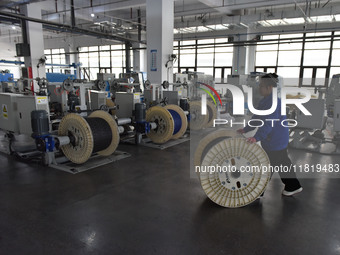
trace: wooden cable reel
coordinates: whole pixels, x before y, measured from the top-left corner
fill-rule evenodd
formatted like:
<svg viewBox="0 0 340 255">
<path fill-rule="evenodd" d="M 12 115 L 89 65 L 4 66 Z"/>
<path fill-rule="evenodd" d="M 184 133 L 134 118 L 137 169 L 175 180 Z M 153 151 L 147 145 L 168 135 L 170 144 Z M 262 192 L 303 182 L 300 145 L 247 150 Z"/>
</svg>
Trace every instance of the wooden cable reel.
<svg viewBox="0 0 340 255">
<path fill-rule="evenodd" d="M 201 111 L 201 101 L 192 101 L 188 104 L 190 104 L 190 117 L 189 126 L 191 130 L 200 130 L 204 128 L 211 127 L 213 126 L 214 119 L 218 118 L 217 117 L 217 109 L 213 102 L 209 100 L 207 100 L 207 114 L 202 116 Z"/>
<path fill-rule="evenodd" d="M 200 171 L 197 172 L 203 189 L 206 194 L 212 201 L 221 206 L 233 208 L 247 205 L 256 200 L 264 191 L 270 179 L 271 175 L 269 168 L 269 158 L 263 149 L 257 144 L 248 144 L 245 139 L 232 130 L 218 130 L 203 138 L 200 142 L 194 154 L 194 166 L 200 166 Z"/>
<path fill-rule="evenodd" d="M 208 122 L 209 122 L 209 118 L 208 114 L 204 115 L 201 114 L 201 101 L 191 101 L 189 104 L 190 113 L 190 117 L 189 126 L 191 130 L 198 130 L 202 129 L 207 126 Z"/>
<path fill-rule="evenodd" d="M 146 121 L 152 123 L 156 123 L 156 128 L 151 130 L 147 135 L 153 142 L 158 144 L 162 144 L 172 139 L 177 139 L 183 136 L 187 128 L 187 119 L 185 114 L 183 110 L 179 106 L 175 105 L 168 105 L 164 107 L 158 106 L 154 106 L 148 109 L 146 113 Z"/>
<path fill-rule="evenodd" d="M 115 151 L 119 143 L 120 138 L 119 136 L 118 127 L 115 121 L 108 112 L 101 111 L 92 112 L 87 119 L 77 114 L 73 113 L 68 114 L 61 120 L 58 131 L 58 136 L 69 136 L 71 142 L 69 144 L 61 146 L 61 149 L 67 158 L 72 162 L 78 164 L 85 163 L 90 157 L 94 153 L 104 156 L 109 156 Z"/>
<path fill-rule="evenodd" d="M 207 127 L 212 127 L 213 125 L 214 120 L 217 119 L 217 109 L 216 105 L 212 102 L 213 101 L 207 100 L 207 113 L 209 117 L 208 118 L 208 122 L 206 126 Z"/>
</svg>

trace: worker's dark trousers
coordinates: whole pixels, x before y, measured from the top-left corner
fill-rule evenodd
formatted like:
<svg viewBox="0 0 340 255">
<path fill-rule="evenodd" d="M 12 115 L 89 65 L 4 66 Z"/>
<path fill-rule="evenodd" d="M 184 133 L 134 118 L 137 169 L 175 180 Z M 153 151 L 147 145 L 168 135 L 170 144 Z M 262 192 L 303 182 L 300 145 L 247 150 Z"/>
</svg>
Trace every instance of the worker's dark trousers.
<svg viewBox="0 0 340 255">
<path fill-rule="evenodd" d="M 285 148 L 285 149 L 277 151 L 266 151 L 267 154 L 270 160 L 270 164 L 274 167 L 275 166 L 280 167 L 282 164 L 282 166 L 286 166 L 291 167 L 291 168 L 290 172 L 286 172 L 280 171 L 279 174 L 282 181 L 285 185 L 285 190 L 288 191 L 293 191 L 301 187 L 301 186 L 298 180 L 294 171 L 294 167 L 290 165 L 292 165 L 292 163 L 289 157 L 288 158 L 287 148 Z"/>
</svg>

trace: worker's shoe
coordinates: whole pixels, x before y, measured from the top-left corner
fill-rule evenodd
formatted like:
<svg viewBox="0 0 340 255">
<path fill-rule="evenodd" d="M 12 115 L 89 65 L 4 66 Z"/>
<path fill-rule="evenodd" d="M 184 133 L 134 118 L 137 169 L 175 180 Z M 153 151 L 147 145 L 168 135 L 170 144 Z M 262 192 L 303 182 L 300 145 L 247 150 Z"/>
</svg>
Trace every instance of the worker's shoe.
<svg viewBox="0 0 340 255">
<path fill-rule="evenodd" d="M 286 188 L 282 191 L 282 195 L 287 196 L 292 196 L 301 192 L 303 189 L 301 186 L 300 188 L 293 190 L 286 190 Z"/>
</svg>

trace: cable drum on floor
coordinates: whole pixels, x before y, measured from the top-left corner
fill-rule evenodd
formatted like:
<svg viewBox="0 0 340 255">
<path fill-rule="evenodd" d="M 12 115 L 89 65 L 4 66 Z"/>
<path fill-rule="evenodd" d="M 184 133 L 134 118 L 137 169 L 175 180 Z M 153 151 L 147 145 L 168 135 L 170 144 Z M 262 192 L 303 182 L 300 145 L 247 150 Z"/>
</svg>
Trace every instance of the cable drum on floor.
<svg viewBox="0 0 340 255">
<path fill-rule="evenodd" d="M 173 134 L 174 128 L 174 122 L 172 116 L 169 111 L 168 111 L 164 108 L 160 106 L 154 106 L 150 108 L 149 108 L 146 113 L 146 121 L 150 123 L 151 122 L 156 124 L 157 126 L 156 128 L 151 130 L 147 135 L 154 143 L 162 144 L 170 140 Z"/>
<path fill-rule="evenodd" d="M 168 105 L 164 107 L 158 106 L 154 106 L 148 109 L 146 113 L 146 121 L 150 123 L 154 123 L 156 127 L 152 129 L 147 135 L 154 143 L 161 144 L 165 143 L 171 139 L 177 139 L 181 137 L 185 132 L 187 128 L 187 119 L 185 114 L 183 110 L 179 106 L 175 105 Z"/>
<path fill-rule="evenodd" d="M 61 146 L 61 149 L 67 158 L 72 162 L 78 164 L 85 163 L 91 156 L 94 153 L 105 156 L 111 155 L 117 148 L 119 141 L 119 137 L 118 126 L 111 116 L 111 115 L 103 111 L 94 111 L 87 119 L 77 114 L 73 113 L 68 114 L 61 120 L 58 131 L 58 136 L 68 136 L 70 139 L 70 143 L 66 145 Z"/>
<path fill-rule="evenodd" d="M 207 114 L 203 115 L 201 113 L 201 107 L 202 109 L 201 101 L 192 101 L 189 103 L 190 109 L 190 119 L 189 126 L 191 130 L 199 130 L 204 128 L 207 127 L 209 120 L 209 112 L 207 109 Z"/>
<path fill-rule="evenodd" d="M 207 149 L 209 149 L 219 141 L 222 139 L 237 137 L 243 137 L 237 133 L 237 132 L 233 130 L 220 129 L 210 133 L 202 138 L 199 143 L 195 151 L 194 158 L 194 165 L 196 166 L 200 166 L 202 162 L 202 160 L 207 151 Z"/>
<path fill-rule="evenodd" d="M 241 207 L 251 203 L 259 197 L 264 191 L 270 179 L 271 175 L 269 168 L 269 160 L 267 155 L 263 149 L 257 144 L 251 144 L 247 143 L 245 138 L 239 137 L 236 132 L 219 130 L 217 134 L 212 135 L 200 144 L 206 144 L 203 148 L 198 147 L 195 154 L 195 166 L 200 166 L 198 173 L 201 185 L 207 196 L 214 202 L 224 207 Z M 221 139 L 221 137 L 229 134 L 232 138 Z M 205 150 L 206 146 L 211 146 L 207 151 Z"/>
<path fill-rule="evenodd" d="M 216 106 L 212 101 L 208 100 L 207 101 L 207 112 L 209 117 L 208 118 L 208 124 L 207 122 L 206 127 L 212 127 L 215 119 L 217 119 L 217 110 Z"/>
</svg>

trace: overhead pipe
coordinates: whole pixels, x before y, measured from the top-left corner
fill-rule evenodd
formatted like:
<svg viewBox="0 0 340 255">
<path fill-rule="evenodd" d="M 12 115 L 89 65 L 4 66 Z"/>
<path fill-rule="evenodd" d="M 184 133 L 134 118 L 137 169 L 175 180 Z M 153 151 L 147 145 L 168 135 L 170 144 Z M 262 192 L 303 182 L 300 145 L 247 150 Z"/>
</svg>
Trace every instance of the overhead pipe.
<svg viewBox="0 0 340 255">
<path fill-rule="evenodd" d="M 70 0 L 71 2 L 71 24 L 73 29 L 76 25 L 75 22 L 75 15 L 74 4 L 74 0 Z"/>
<path fill-rule="evenodd" d="M 38 23 L 45 24 L 45 25 L 64 29 L 66 31 L 74 33 L 79 33 L 92 36 L 100 37 L 123 42 L 130 42 L 130 41 L 142 43 L 138 41 L 133 39 L 130 39 L 115 35 L 116 36 L 106 34 L 106 33 L 95 31 L 77 27 L 73 27 L 69 25 L 52 22 L 34 18 L 12 13 L 0 11 L 0 16 L 11 17 L 12 17 L 16 18 L 20 20 L 24 20 Z"/>
<path fill-rule="evenodd" d="M 142 41 L 142 35 L 141 37 L 142 32 L 141 19 L 141 12 L 140 7 L 137 11 L 138 21 L 138 41 Z"/>
<path fill-rule="evenodd" d="M 0 62 L 0 63 L 11 64 L 19 65 L 22 64 L 26 64 L 22 61 L 13 61 L 1 59 Z M 74 63 L 69 65 L 65 64 L 45 64 L 46 66 L 50 66 L 65 67 L 72 67 L 76 68 L 77 66 L 78 65 Z"/>
</svg>

